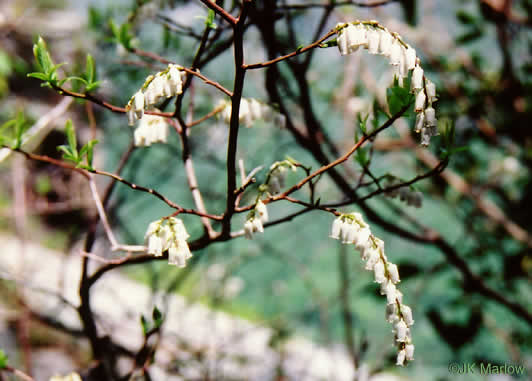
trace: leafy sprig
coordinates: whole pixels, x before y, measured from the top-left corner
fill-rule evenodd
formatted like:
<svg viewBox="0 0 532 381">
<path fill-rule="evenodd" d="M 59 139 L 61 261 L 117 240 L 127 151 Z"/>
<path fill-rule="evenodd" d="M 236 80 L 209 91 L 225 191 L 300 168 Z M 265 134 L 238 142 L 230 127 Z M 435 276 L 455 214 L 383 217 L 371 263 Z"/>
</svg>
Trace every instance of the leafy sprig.
<svg viewBox="0 0 532 381">
<path fill-rule="evenodd" d="M 65 126 L 65 131 L 67 138 L 68 145 L 61 145 L 56 148 L 63 153 L 63 159 L 70 161 L 76 164 L 76 167 L 90 170 L 94 170 L 92 165 L 93 157 L 93 146 L 99 142 L 96 140 L 91 140 L 87 143 L 78 151 L 77 146 L 77 142 L 75 130 L 72 121 L 68 120 Z"/>
<path fill-rule="evenodd" d="M 59 79 L 57 73 L 57 69 L 66 63 L 54 64 L 45 42 L 42 37 L 39 36 L 37 43 L 33 47 L 33 51 L 36 61 L 37 67 L 40 71 L 27 74 L 27 76 L 43 80 L 42 87 L 60 88 L 68 81 L 81 81 L 85 86 L 85 92 L 87 93 L 93 91 L 100 85 L 101 81 L 96 81 L 96 72 L 94 60 L 92 56 L 88 53 L 86 60 L 86 68 L 82 76 L 68 76 L 62 79 Z"/>
</svg>

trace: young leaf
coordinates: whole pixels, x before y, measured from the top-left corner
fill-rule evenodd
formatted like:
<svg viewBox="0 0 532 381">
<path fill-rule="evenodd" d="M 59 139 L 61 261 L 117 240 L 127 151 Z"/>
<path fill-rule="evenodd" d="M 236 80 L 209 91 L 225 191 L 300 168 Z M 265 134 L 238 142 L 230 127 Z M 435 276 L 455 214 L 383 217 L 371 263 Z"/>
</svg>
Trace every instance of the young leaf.
<svg viewBox="0 0 532 381">
<path fill-rule="evenodd" d="M 0 369 L 5 369 L 8 365 L 8 358 L 4 351 L 1 348 L 0 351 Z"/>
<path fill-rule="evenodd" d="M 72 121 L 69 118 L 66 123 L 65 128 L 65 132 L 67 136 L 67 139 L 71 152 L 76 152 L 77 150 L 77 143 L 76 136 Z"/>
<path fill-rule="evenodd" d="M 83 146 L 80 152 L 80 157 L 83 157 L 84 154 L 86 154 L 86 160 L 88 168 L 89 169 L 93 169 L 92 165 L 93 159 L 93 148 L 98 142 L 98 140 L 91 140 Z"/>
<path fill-rule="evenodd" d="M 38 72 L 34 72 L 32 73 L 28 73 L 27 76 L 39 79 L 43 81 L 47 81 L 48 80 L 48 76 L 46 74 Z"/>
<path fill-rule="evenodd" d="M 154 321 L 155 327 L 158 328 L 160 327 L 163 321 L 163 316 L 159 309 L 156 307 L 155 306 L 152 313 L 152 317 Z"/>
<path fill-rule="evenodd" d="M 149 324 L 144 316 L 145 315 L 141 315 L 140 320 L 143 333 L 145 336 L 148 333 L 149 329 Z"/>
<path fill-rule="evenodd" d="M 26 121 L 22 112 L 18 112 L 15 125 L 15 145 L 14 149 L 19 149 L 22 144 L 22 138 L 24 131 L 25 133 Z"/>
<path fill-rule="evenodd" d="M 45 42 L 40 35 L 37 42 L 33 47 L 33 51 L 34 55 L 39 67 L 43 71 L 41 72 L 47 73 L 51 70 L 54 65 L 46 46 Z"/>
<path fill-rule="evenodd" d="M 89 54 L 88 53 L 86 60 L 86 66 L 85 77 L 88 83 L 90 84 L 94 82 L 95 76 L 95 68 L 94 61 L 93 57 Z"/>
<path fill-rule="evenodd" d="M 217 27 L 216 23 L 214 23 L 215 14 L 214 10 L 210 9 L 209 8 L 207 17 L 205 23 L 205 25 L 209 28 L 215 30 Z"/>
<path fill-rule="evenodd" d="M 85 89 L 86 92 L 89 92 L 97 88 L 101 83 L 101 81 L 95 81 L 97 82 L 93 82 L 87 85 Z"/>
</svg>

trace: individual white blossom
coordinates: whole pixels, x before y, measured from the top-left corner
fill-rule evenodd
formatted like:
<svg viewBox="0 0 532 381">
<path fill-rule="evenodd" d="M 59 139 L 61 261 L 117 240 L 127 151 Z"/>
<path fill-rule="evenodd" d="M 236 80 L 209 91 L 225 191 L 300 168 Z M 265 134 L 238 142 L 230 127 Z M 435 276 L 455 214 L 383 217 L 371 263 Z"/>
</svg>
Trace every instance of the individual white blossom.
<svg viewBox="0 0 532 381">
<path fill-rule="evenodd" d="M 417 114 L 415 124 L 415 131 L 421 134 L 421 144 L 425 146 L 429 144 L 431 137 L 437 135 L 435 114 L 426 115 L 426 110 L 432 108 L 432 104 L 437 100 L 435 84 L 425 77 L 424 72 L 420 65 L 420 60 L 417 56 L 414 48 L 409 45 L 396 33 L 392 33 L 375 21 L 357 21 L 350 23 L 336 25 L 337 43 L 341 55 L 353 53 L 360 47 L 367 48 L 370 54 L 379 54 L 388 58 L 400 86 L 403 86 L 403 80 L 412 70 L 411 83 L 411 89 L 415 96 L 415 110 Z"/>
<path fill-rule="evenodd" d="M 415 91 L 417 90 L 421 90 L 423 87 L 423 69 L 418 65 L 413 69 L 412 74 L 411 85 L 411 89 Z"/>
<path fill-rule="evenodd" d="M 182 93 L 182 77 L 184 73 L 179 65 L 169 64 L 165 70 L 147 77 L 141 89 L 135 93 L 126 106 L 126 110 L 129 125 L 134 125 L 135 120 L 143 118 L 144 110 L 151 108 L 162 99 L 171 97 Z"/>
<path fill-rule="evenodd" d="M 174 240 L 170 245 L 168 252 L 169 264 L 172 264 L 182 268 L 186 266 L 186 260 L 192 257 L 190 250 L 186 241 L 182 240 Z"/>
<path fill-rule="evenodd" d="M 379 52 L 380 39 L 381 35 L 380 30 L 375 28 L 369 28 L 367 32 L 368 48 L 368 52 L 371 54 L 378 54 Z"/>
<path fill-rule="evenodd" d="M 253 220 L 246 220 L 246 221 L 244 224 L 244 229 L 245 237 L 248 239 L 253 239 L 254 225 L 252 221 Z"/>
<path fill-rule="evenodd" d="M 428 100 L 430 107 L 437 99 L 436 92 L 436 88 L 435 84 L 431 81 L 427 79 L 426 79 L 425 83 L 425 87 Z"/>
<path fill-rule="evenodd" d="M 150 223 L 146 232 L 145 238 L 148 242 L 147 252 L 151 255 L 158 256 L 162 256 L 164 251 L 168 250 L 169 264 L 175 265 L 179 267 L 186 267 L 186 260 L 192 257 L 190 250 L 186 241 L 189 237 L 184 225 L 180 219 L 171 216 L 170 218 L 157 220 Z"/>
<path fill-rule="evenodd" d="M 415 348 L 413 344 L 407 344 L 405 347 L 405 354 L 406 360 L 410 361 L 414 360 L 414 350 Z"/>
<path fill-rule="evenodd" d="M 387 270 L 389 274 L 390 281 L 395 284 L 396 284 L 401 281 L 400 280 L 399 276 L 398 269 L 397 265 L 392 263 L 388 263 L 387 268 Z"/>
<path fill-rule="evenodd" d="M 390 64 L 397 66 L 401 65 L 402 61 L 404 58 L 404 48 L 401 44 L 396 38 L 392 43 L 391 49 L 390 52 Z"/>
<path fill-rule="evenodd" d="M 414 321 L 412 315 L 412 311 L 410 307 L 406 305 L 401 305 L 401 312 L 403 319 L 408 327 L 412 326 L 414 323 Z"/>
<path fill-rule="evenodd" d="M 407 338 L 407 332 L 408 328 L 404 320 L 401 319 L 396 322 L 394 326 L 394 329 L 396 337 L 396 341 L 399 342 L 405 342 Z"/>
<path fill-rule="evenodd" d="M 340 239 L 340 234 L 341 228 L 344 222 L 339 218 L 338 218 L 333 221 L 333 222 L 330 235 L 328 236 L 331 238 L 336 239 Z"/>
<path fill-rule="evenodd" d="M 418 91 L 415 97 L 415 106 L 414 108 L 415 112 L 423 112 L 425 108 L 426 96 L 424 92 L 422 91 Z M 426 116 L 425 119 L 426 121 Z"/>
<path fill-rule="evenodd" d="M 136 146 L 149 146 L 154 143 L 159 142 L 166 143 L 168 136 L 168 126 L 164 118 L 159 116 L 154 115 L 144 114 L 144 116 L 140 119 L 138 127 L 134 130 L 134 142 Z"/>
<path fill-rule="evenodd" d="M 383 29 L 379 29 L 380 40 L 379 47 L 379 53 L 385 57 L 389 57 L 391 53 L 392 41 L 393 43 L 394 38 L 387 30 Z"/>
<path fill-rule="evenodd" d="M 394 302 L 394 304 L 387 304 L 386 307 L 386 321 L 389 323 L 393 323 L 399 320 L 399 317 L 397 311 L 397 306 Z"/>
<path fill-rule="evenodd" d="M 396 365 L 401 366 L 403 366 L 406 358 L 406 351 L 405 349 L 401 349 L 397 354 Z"/>
<path fill-rule="evenodd" d="M 417 61 L 417 59 L 416 50 L 410 46 L 408 46 L 405 51 L 405 59 L 407 70 L 411 70 L 415 69 Z"/>
<path fill-rule="evenodd" d="M 380 294 L 386 296 L 386 312 L 385 317 L 386 321 L 394 325 L 395 341 L 398 348 L 398 358 L 397 365 L 404 365 L 405 361 L 411 361 L 413 357 L 413 347 L 410 329 L 414 322 L 411 308 L 403 303 L 403 294 L 395 287 L 400 281 L 399 272 L 397 266 L 389 261 L 384 251 L 384 242 L 372 234 L 369 226 L 364 220 L 360 213 L 352 213 L 348 214 L 340 214 L 333 222 L 331 229 L 330 237 L 339 240 L 345 244 L 353 244 L 360 253 L 361 259 L 365 261 L 364 269 L 374 272 L 374 281 L 380 284 Z"/>
<path fill-rule="evenodd" d="M 390 281 L 383 283 L 384 287 L 383 289 L 384 295 L 386 295 L 387 300 L 387 304 L 392 304 L 396 303 L 398 297 L 397 293 L 397 289 L 394 283 Z"/>
<path fill-rule="evenodd" d="M 375 282 L 381 284 L 379 283 L 383 283 L 386 281 L 385 272 L 385 266 L 383 262 L 382 261 L 378 261 L 374 266 L 373 271 L 374 269 L 374 272 Z"/>
<path fill-rule="evenodd" d="M 239 113 L 239 122 L 249 128 L 258 120 L 262 120 L 268 123 L 272 123 L 280 128 L 284 128 L 286 125 L 286 118 L 272 107 L 253 98 L 241 98 Z M 230 101 L 220 100 L 215 108 L 221 110 L 218 115 L 225 123 L 230 124 L 232 109 Z"/>
<path fill-rule="evenodd" d="M 425 115 L 424 111 L 422 111 L 416 114 L 415 127 L 415 132 L 420 133 L 423 127 L 424 127 L 425 119 Z"/>
<path fill-rule="evenodd" d="M 266 206 L 262 201 L 263 200 L 259 200 L 256 205 L 255 208 L 255 210 L 259 217 L 259 218 L 263 224 L 264 223 L 268 221 L 268 212 Z"/>
</svg>

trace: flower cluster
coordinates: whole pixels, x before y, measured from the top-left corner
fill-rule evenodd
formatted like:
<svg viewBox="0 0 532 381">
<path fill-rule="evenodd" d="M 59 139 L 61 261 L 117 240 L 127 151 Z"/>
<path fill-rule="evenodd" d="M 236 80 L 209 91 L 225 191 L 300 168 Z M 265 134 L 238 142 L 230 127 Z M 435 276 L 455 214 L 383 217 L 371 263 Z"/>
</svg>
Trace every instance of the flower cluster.
<svg viewBox="0 0 532 381">
<path fill-rule="evenodd" d="M 254 209 L 248 214 L 246 222 L 244 224 L 244 231 L 246 239 L 252 239 L 255 232 L 264 232 L 263 223 L 268 222 L 268 214 L 266 206 L 260 199 L 256 204 Z"/>
<path fill-rule="evenodd" d="M 171 216 L 170 218 L 157 220 L 150 223 L 145 236 L 145 240 L 147 240 L 148 246 L 147 250 L 148 254 L 155 256 L 162 256 L 164 251 L 168 250 L 169 264 L 175 265 L 182 268 L 186 266 L 186 260 L 192 257 L 190 250 L 186 241 L 189 237 L 184 225 L 180 219 Z"/>
<path fill-rule="evenodd" d="M 436 93 L 436 87 L 434 83 L 424 76 L 422 68 L 417 64 L 412 73 L 411 86 L 412 91 L 415 95 L 415 110 L 416 114 L 415 129 L 416 132 L 421 133 L 421 144 L 428 147 L 431 137 L 439 135 L 437 127 L 437 121 L 433 104 L 437 100 Z"/>
<path fill-rule="evenodd" d="M 405 186 L 398 188 L 385 192 L 386 197 L 395 198 L 399 195 L 399 199 L 404 202 L 409 206 L 413 206 L 419 208 L 422 206 L 423 198 L 423 193 L 419 191 L 413 189 L 408 186 Z M 398 179 L 394 178 L 392 180 L 388 181 L 387 186 L 389 187 L 400 184 L 400 181 Z"/>
<path fill-rule="evenodd" d="M 159 116 L 153 115 L 144 114 L 140 121 L 138 126 L 135 130 L 134 134 L 134 138 L 135 146 L 149 146 L 154 143 L 159 142 L 166 143 L 168 136 L 168 126 L 164 118 Z"/>
<path fill-rule="evenodd" d="M 415 110 L 417 114 L 415 126 L 415 131 L 422 134 L 421 144 L 427 146 L 432 136 L 438 135 L 435 111 L 431 104 L 436 100 L 436 89 L 434 83 L 425 77 L 415 50 L 403 41 L 397 33 L 392 33 L 376 21 L 369 21 L 365 22 L 358 21 L 351 23 L 337 25 L 336 30 L 338 35 L 337 42 L 340 53 L 344 55 L 357 51 L 360 46 L 367 49 L 369 53 L 382 55 L 388 58 L 401 84 L 404 78 L 408 77 L 409 72 L 412 71 L 411 87 L 415 97 Z"/>
<path fill-rule="evenodd" d="M 179 65 L 169 64 L 167 69 L 164 70 L 148 77 L 142 87 L 135 93 L 126 106 L 126 110 L 128 118 L 129 125 L 133 126 L 135 121 L 142 118 L 145 109 L 150 109 L 163 98 L 169 98 L 182 93 L 182 77 L 184 73 Z"/>
<path fill-rule="evenodd" d="M 270 167 L 268 175 L 266 182 L 268 186 L 268 190 L 271 194 L 275 194 L 280 193 L 285 184 L 285 173 L 288 169 L 294 172 L 298 169 L 293 159 L 288 159 L 283 161 L 278 161 L 272 164 Z"/>
<path fill-rule="evenodd" d="M 413 361 L 414 349 L 411 336 L 410 329 L 414 322 L 411 308 L 403 303 L 403 294 L 395 287 L 400 281 L 397 265 L 390 262 L 384 252 L 384 241 L 372 235 L 369 226 L 363 219 L 362 215 L 358 213 L 350 214 L 343 214 L 334 220 L 330 236 L 331 238 L 340 240 L 345 244 L 354 244 L 356 249 L 360 252 L 361 257 L 365 262 L 365 269 L 374 272 L 375 282 L 380 284 L 380 294 L 386 296 L 387 301 L 386 312 L 386 320 L 394 325 L 395 341 L 398 346 L 397 365 L 404 365 L 405 361 Z"/>
<path fill-rule="evenodd" d="M 264 120 L 265 122 L 272 123 L 280 128 L 284 128 L 286 124 L 285 116 L 276 111 L 274 108 L 253 98 L 242 98 L 241 101 L 239 111 L 239 123 L 243 124 L 248 128 L 252 127 L 255 121 L 260 120 Z M 228 125 L 230 122 L 231 114 L 232 110 L 230 101 L 221 100 L 218 104 L 216 108 L 221 110 L 220 116 Z"/>
</svg>

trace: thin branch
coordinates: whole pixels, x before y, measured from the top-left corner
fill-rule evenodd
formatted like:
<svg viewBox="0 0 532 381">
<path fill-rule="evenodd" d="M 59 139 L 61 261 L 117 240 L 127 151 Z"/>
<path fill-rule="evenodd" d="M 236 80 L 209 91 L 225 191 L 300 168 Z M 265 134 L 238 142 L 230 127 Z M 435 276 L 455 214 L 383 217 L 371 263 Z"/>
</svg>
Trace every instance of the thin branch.
<svg viewBox="0 0 532 381">
<path fill-rule="evenodd" d="M 230 14 L 223 8 L 218 5 L 214 2 L 209 0 L 201 0 L 207 7 L 213 10 L 218 14 L 231 25 L 236 25 L 238 20 Z"/>
<path fill-rule="evenodd" d="M 95 204 L 101 221 L 103 225 L 104 229 L 109 241 L 111 245 L 113 251 L 118 244 L 107 218 L 107 215 L 105 211 L 92 175 L 89 178 L 89 186 L 93 200 Z"/>
<path fill-rule="evenodd" d="M 248 70 L 252 69 L 256 69 L 263 68 L 270 66 L 279 62 L 306 52 L 318 47 L 326 40 L 335 34 L 336 30 L 333 29 L 323 36 L 318 40 L 306 46 L 291 53 L 276 58 L 271 60 L 259 63 L 254 64 L 244 65 L 244 69 Z"/>
<path fill-rule="evenodd" d="M 298 10 L 303 10 L 313 8 L 318 8 L 337 7 L 350 5 L 359 7 L 364 8 L 371 8 L 378 7 L 390 4 L 401 0 L 383 0 L 370 3 L 350 0 L 346 1 L 336 2 L 334 4 L 326 3 L 316 3 L 294 4 L 285 4 L 277 6 L 279 9 Z"/>
</svg>

